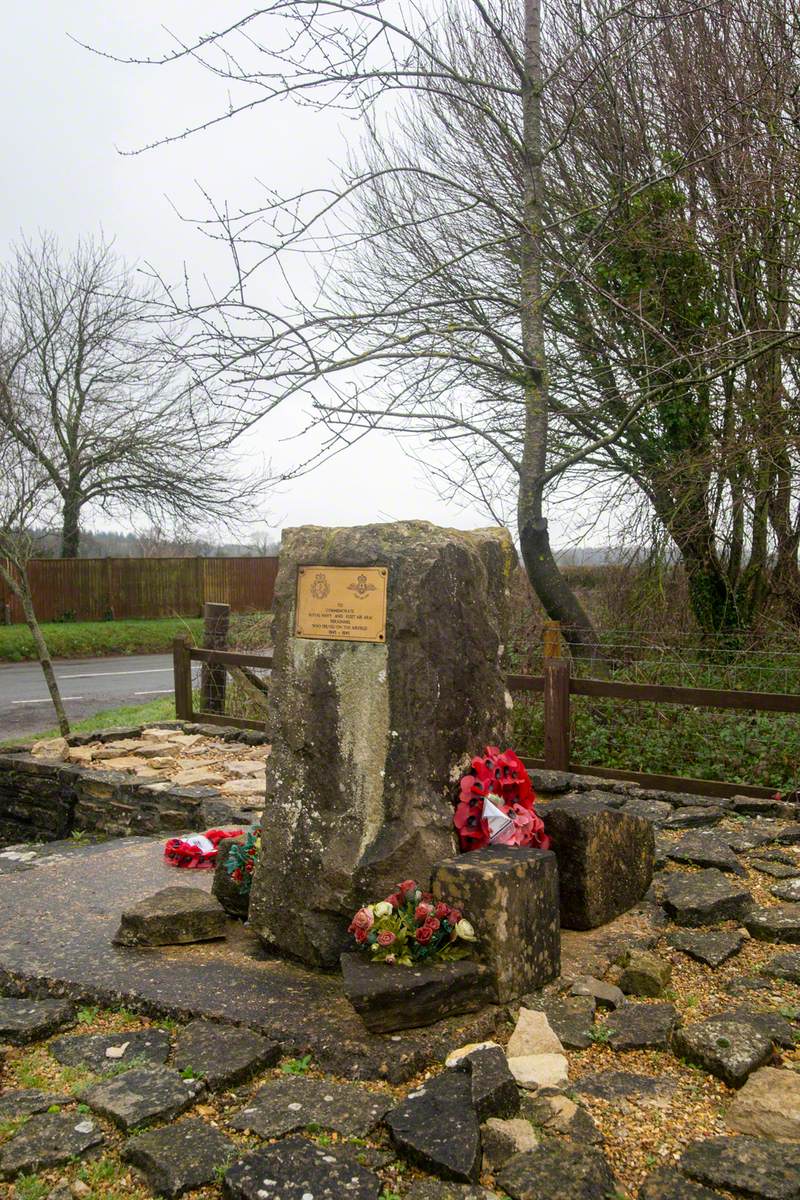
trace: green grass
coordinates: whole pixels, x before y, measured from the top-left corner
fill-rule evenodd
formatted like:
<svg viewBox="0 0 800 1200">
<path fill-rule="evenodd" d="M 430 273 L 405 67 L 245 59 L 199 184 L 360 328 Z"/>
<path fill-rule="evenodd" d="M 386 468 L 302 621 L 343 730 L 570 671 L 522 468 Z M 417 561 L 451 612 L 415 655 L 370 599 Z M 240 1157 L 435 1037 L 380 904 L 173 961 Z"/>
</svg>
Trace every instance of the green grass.
<svg viewBox="0 0 800 1200">
<path fill-rule="evenodd" d="M 149 620 L 44 623 L 41 628 L 51 655 L 55 658 L 72 658 L 164 652 L 170 649 L 172 641 L 179 634 L 190 634 L 197 643 L 201 637 L 202 619 L 176 618 Z M 0 626 L 0 661 L 19 662 L 36 658 L 32 636 L 26 625 Z"/>
<path fill-rule="evenodd" d="M 168 696 L 142 705 L 122 707 L 103 711 L 77 722 L 71 722 L 71 732 L 76 733 L 84 733 L 119 727 L 135 726 L 159 721 L 175 719 L 174 697 Z M 57 727 L 32 734 L 28 734 L 0 743 L 0 750 L 36 740 L 58 736 L 59 732 Z"/>
</svg>

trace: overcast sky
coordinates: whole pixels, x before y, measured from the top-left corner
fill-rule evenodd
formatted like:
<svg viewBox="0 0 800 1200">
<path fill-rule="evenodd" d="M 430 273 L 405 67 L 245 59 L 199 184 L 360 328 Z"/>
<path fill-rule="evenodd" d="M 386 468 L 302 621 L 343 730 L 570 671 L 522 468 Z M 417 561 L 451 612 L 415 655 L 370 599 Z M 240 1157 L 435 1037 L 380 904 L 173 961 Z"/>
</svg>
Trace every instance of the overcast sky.
<svg viewBox="0 0 800 1200">
<path fill-rule="evenodd" d="M 54 232 L 67 242 L 102 228 L 129 260 L 153 263 L 166 277 L 179 278 L 184 260 L 193 276 L 216 272 L 215 248 L 174 210 L 189 216 L 205 216 L 199 183 L 220 199 L 244 205 L 257 177 L 282 191 L 330 179 L 343 146 L 358 133 L 349 123 L 288 105 L 270 106 L 182 142 L 132 156 L 120 153 L 181 129 L 224 106 L 225 94 L 210 76 L 193 68 L 163 69 L 119 65 L 91 54 L 71 41 L 71 37 L 122 55 L 154 55 L 170 45 L 169 29 L 186 39 L 228 23 L 251 6 L 232 0 L 140 0 L 130 6 L 98 0 L 31 0 L 5 6 L 0 80 L 3 96 L 2 146 L 6 183 L 0 196 L 0 236 L 4 251 L 21 233 Z M 485 513 L 438 499 L 423 472 L 390 437 L 374 435 L 318 471 L 290 484 L 269 502 L 273 525 L 354 523 L 417 517 L 463 528 L 489 524 Z M 293 429 L 292 417 L 285 413 L 268 419 L 249 440 L 245 451 L 280 472 L 305 455 L 286 434 Z"/>
</svg>

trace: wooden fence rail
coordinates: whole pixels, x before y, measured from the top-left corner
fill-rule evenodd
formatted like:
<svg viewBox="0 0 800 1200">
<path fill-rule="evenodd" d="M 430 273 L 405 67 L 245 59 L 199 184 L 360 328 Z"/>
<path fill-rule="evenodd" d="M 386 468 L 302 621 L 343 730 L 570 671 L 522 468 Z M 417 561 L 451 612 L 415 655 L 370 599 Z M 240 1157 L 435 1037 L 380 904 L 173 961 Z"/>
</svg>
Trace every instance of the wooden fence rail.
<svg viewBox="0 0 800 1200">
<path fill-rule="evenodd" d="M 771 797 L 776 790 L 759 786 L 574 764 L 570 752 L 570 696 L 577 695 L 702 708 L 719 708 L 800 714 L 800 695 L 629 683 L 571 677 L 569 660 L 545 657 L 542 676 L 508 675 L 507 684 L 512 693 L 542 693 L 544 700 L 544 756 L 540 759 L 524 759 L 528 765 L 638 783 L 642 786 L 695 794 L 728 797 L 735 795 Z"/>
<path fill-rule="evenodd" d="M 272 669 L 272 654 L 252 654 L 223 650 L 192 647 L 184 636 L 173 640 L 173 662 L 176 717 L 180 720 L 246 729 L 263 730 L 266 722 L 226 715 L 218 710 L 194 709 L 192 674 L 192 662 L 199 662 L 205 666 Z"/>
<path fill-rule="evenodd" d="M 738 795 L 765 798 L 775 795 L 775 789 L 752 785 L 578 764 L 572 762 L 570 751 L 570 697 L 574 695 L 685 706 L 800 714 L 800 695 L 631 683 L 571 677 L 569 660 L 554 656 L 557 647 L 552 629 L 546 632 L 544 661 L 542 675 L 509 674 L 506 678 L 509 692 L 521 694 L 542 694 L 544 702 L 543 757 L 522 760 L 529 766 L 636 783 L 643 787 L 708 796 L 728 797 Z M 176 715 L 181 719 L 251 729 L 264 729 L 264 723 L 205 710 L 198 712 L 193 709 L 191 662 L 266 669 L 272 666 L 272 654 L 257 655 L 230 651 L 191 648 L 183 637 L 174 641 Z"/>
<path fill-rule="evenodd" d="M 170 558 L 34 559 L 28 565 L 28 576 L 38 620 L 45 622 L 65 619 L 90 620 L 199 616 L 206 600 L 228 604 L 233 611 L 268 611 L 271 607 L 278 561 L 277 557 L 216 558 L 184 557 Z M 24 619 L 18 599 L 0 580 L 0 620 L 20 624 Z"/>
</svg>

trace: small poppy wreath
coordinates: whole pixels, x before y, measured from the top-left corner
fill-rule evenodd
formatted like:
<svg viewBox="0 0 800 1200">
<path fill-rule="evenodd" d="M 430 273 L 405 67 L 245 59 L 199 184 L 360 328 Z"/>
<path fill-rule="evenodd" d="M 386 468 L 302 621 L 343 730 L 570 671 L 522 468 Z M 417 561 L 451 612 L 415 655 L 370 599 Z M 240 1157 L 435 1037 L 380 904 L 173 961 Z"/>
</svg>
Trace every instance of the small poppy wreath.
<svg viewBox="0 0 800 1200">
<path fill-rule="evenodd" d="M 230 848 L 225 863 L 225 869 L 232 882 L 235 884 L 240 895 L 248 895 L 251 889 L 253 875 L 261 846 L 261 829 L 250 831 L 243 842 L 235 842 Z"/>
<path fill-rule="evenodd" d="M 460 793 L 454 816 L 454 822 L 462 851 L 481 849 L 491 845 L 531 846 L 548 850 L 550 842 L 541 819 L 535 811 L 535 795 L 526 768 L 513 750 L 500 751 L 499 747 L 487 746 L 483 757 L 473 759 L 470 773 L 464 775 L 460 784 Z"/>
</svg>

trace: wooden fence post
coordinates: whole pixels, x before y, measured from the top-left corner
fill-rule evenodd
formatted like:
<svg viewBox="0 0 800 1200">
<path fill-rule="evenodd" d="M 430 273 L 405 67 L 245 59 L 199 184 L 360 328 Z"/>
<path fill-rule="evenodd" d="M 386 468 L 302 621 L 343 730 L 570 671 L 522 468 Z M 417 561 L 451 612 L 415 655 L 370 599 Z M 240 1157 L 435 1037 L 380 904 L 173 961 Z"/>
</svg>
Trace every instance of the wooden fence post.
<svg viewBox="0 0 800 1200">
<path fill-rule="evenodd" d="M 192 704 L 192 691 L 191 662 L 188 638 L 184 635 L 173 639 L 173 654 L 174 688 L 176 717 L 181 720 L 191 721 L 193 717 Z"/>
<path fill-rule="evenodd" d="M 561 658 L 561 627 L 559 621 L 548 620 L 544 622 L 543 629 L 543 655 L 544 659 Z"/>
<path fill-rule="evenodd" d="M 544 760 L 546 768 L 565 772 L 569 769 L 570 747 L 570 660 L 559 658 L 545 658 L 543 666 L 544 675 Z"/>
<path fill-rule="evenodd" d="M 204 663 L 201 672 L 201 711 L 223 713 L 225 709 L 225 700 L 227 673 L 226 667 L 222 664 Z M 230 605 L 222 603 L 205 602 L 203 609 L 204 625 L 203 648 L 222 650 L 226 648 L 229 627 Z"/>
</svg>

